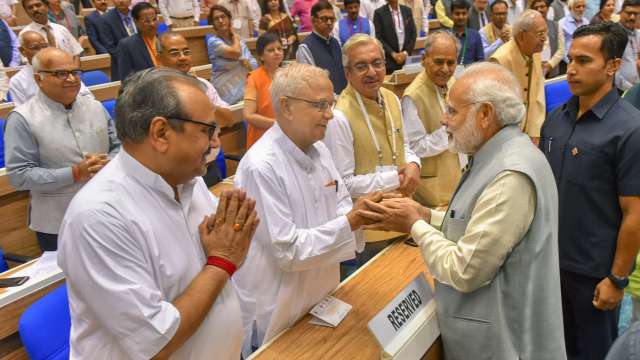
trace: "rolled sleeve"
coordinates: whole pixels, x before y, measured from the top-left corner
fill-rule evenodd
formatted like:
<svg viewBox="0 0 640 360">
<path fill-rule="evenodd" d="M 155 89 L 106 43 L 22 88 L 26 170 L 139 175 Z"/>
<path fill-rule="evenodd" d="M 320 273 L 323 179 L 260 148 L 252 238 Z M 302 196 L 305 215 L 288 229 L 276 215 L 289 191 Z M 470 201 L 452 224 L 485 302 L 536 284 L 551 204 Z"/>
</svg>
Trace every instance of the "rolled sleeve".
<svg viewBox="0 0 640 360">
<path fill-rule="evenodd" d="M 19 190 L 53 191 L 73 183 L 72 167 L 65 167 L 53 169 L 40 167 L 40 159 L 39 150 L 37 142 L 33 136 L 25 119 L 18 113 L 12 112 L 9 116 L 5 126 L 5 132 L 4 136 L 5 146 L 5 163 L 9 179 L 12 185 Z"/>
<path fill-rule="evenodd" d="M 174 336 L 180 324 L 180 314 L 176 307 L 165 299 L 161 291 L 155 283 L 150 265 L 146 256 L 138 246 L 140 239 L 144 238 L 144 231 L 128 224 L 112 208 L 84 209 L 63 222 L 60 231 L 58 262 L 66 277 L 69 288 L 71 305 L 88 307 L 99 323 L 95 325 L 107 330 L 119 344 L 129 359 L 149 359 L 158 353 Z"/>
</svg>

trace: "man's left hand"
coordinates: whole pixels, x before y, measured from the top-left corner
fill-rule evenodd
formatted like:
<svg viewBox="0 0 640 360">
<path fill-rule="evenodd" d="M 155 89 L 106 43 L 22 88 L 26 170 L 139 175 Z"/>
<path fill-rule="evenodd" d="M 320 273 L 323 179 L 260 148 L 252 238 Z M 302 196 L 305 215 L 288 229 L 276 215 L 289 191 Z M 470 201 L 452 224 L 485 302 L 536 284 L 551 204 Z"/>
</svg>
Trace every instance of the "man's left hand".
<svg viewBox="0 0 640 360">
<path fill-rule="evenodd" d="M 365 199 L 366 206 L 371 210 L 363 210 L 357 211 L 361 216 L 376 223 L 364 226 L 364 229 L 379 230 L 396 231 L 404 233 L 409 233 L 414 223 L 419 220 L 423 219 L 419 210 L 421 206 L 413 200 L 405 197 L 406 198 L 396 198 L 386 199 L 379 203 L 375 203 Z"/>
<path fill-rule="evenodd" d="M 420 183 L 420 170 L 417 164 L 413 163 L 409 163 L 404 165 L 405 166 L 400 167 L 398 171 L 399 175 L 405 175 L 401 177 L 402 181 L 398 189 L 401 193 L 408 196 L 414 192 L 417 188 Z"/>
<path fill-rule="evenodd" d="M 594 298 L 592 302 L 595 307 L 600 310 L 605 311 L 613 310 L 619 305 L 622 300 L 624 296 L 624 290 L 617 287 L 608 279 L 610 278 L 605 278 L 599 282 L 595 289 L 594 294 Z"/>
</svg>

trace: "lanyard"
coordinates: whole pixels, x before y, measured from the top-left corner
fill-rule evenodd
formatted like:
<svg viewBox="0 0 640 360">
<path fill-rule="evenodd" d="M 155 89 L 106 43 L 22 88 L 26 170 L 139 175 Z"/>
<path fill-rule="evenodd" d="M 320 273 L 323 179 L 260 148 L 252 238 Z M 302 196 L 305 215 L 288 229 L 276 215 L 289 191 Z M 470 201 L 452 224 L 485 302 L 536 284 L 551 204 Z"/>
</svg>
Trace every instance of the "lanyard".
<svg viewBox="0 0 640 360">
<path fill-rule="evenodd" d="M 378 155 L 378 164 L 382 167 L 382 159 L 383 155 L 375 133 L 372 126 L 368 113 L 365 108 L 360 94 L 356 91 L 354 91 L 357 100 L 366 123 Z M 396 133 L 397 129 L 396 129 L 394 124 L 393 119 L 390 115 L 387 108 L 383 102 L 383 108 L 384 108 L 386 117 L 388 117 L 391 125 L 392 141 L 392 162 L 395 167 L 397 164 L 397 154 Z"/>
<path fill-rule="evenodd" d="M 459 64 L 462 65 L 464 64 L 465 55 L 466 55 L 468 35 L 465 27 L 465 31 L 464 34 L 465 38 L 463 46 L 463 48 Z"/>
</svg>

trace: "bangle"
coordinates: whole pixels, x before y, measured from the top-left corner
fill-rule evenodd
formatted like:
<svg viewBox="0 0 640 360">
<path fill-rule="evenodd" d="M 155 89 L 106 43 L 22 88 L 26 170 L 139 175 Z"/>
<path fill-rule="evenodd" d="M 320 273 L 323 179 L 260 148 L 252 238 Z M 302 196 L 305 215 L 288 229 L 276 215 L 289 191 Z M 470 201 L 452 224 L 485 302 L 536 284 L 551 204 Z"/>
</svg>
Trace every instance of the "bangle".
<svg viewBox="0 0 640 360">
<path fill-rule="evenodd" d="M 77 165 L 73 165 L 72 168 L 72 174 L 74 182 L 78 182 L 80 179 L 79 169 Z"/>
<path fill-rule="evenodd" d="M 228 273 L 230 278 L 237 269 L 236 265 L 235 265 L 229 261 L 223 258 L 215 256 L 208 256 L 206 265 L 209 265 L 217 267 L 222 269 Z"/>
</svg>

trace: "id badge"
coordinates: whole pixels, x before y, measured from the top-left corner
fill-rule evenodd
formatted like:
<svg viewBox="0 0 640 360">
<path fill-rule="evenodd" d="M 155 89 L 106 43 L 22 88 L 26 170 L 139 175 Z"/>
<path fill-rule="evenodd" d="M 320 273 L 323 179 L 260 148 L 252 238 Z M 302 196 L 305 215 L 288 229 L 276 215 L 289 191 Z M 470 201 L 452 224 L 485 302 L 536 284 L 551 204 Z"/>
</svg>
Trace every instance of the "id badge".
<svg viewBox="0 0 640 360">
<path fill-rule="evenodd" d="M 454 74 L 454 78 L 457 79 L 462 75 L 465 69 L 465 66 L 460 64 L 459 63 L 456 67 Z"/>
<path fill-rule="evenodd" d="M 232 28 L 237 30 L 241 29 L 242 23 L 240 19 L 233 19 L 232 22 Z"/>
<path fill-rule="evenodd" d="M 382 172 L 397 171 L 397 166 L 391 165 L 382 166 L 378 165 L 377 167 L 376 165 L 376 172 L 380 173 Z"/>
</svg>

